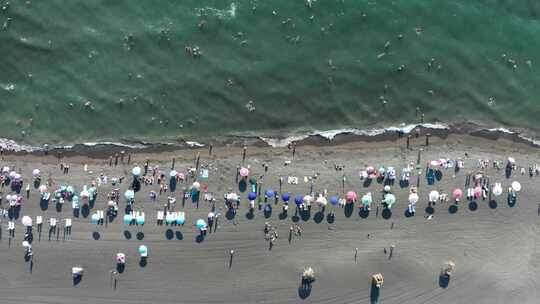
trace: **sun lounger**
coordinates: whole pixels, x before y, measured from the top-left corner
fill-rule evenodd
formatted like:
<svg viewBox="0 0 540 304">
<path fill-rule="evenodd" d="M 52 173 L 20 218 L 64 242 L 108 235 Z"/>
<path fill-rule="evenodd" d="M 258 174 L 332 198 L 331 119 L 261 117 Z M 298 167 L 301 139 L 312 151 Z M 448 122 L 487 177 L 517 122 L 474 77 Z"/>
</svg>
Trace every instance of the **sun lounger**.
<svg viewBox="0 0 540 304">
<path fill-rule="evenodd" d="M 176 223 L 180 225 L 184 225 L 185 221 L 185 213 L 183 212 L 178 212 L 177 219 L 176 218 Z"/>
<path fill-rule="evenodd" d="M 164 212 L 162 211 L 158 211 L 157 214 L 157 224 L 159 225 L 163 225 L 164 217 Z"/>
</svg>

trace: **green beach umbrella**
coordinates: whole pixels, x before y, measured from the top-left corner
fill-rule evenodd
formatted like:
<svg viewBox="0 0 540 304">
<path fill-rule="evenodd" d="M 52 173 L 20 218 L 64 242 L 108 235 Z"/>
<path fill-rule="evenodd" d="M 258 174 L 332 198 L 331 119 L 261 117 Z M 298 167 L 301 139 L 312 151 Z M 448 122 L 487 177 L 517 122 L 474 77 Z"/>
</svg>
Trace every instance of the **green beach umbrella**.
<svg viewBox="0 0 540 304">
<path fill-rule="evenodd" d="M 387 205 L 389 209 L 390 209 L 395 202 L 396 202 L 396 197 L 392 194 L 387 194 L 385 197 L 384 201 Z"/>
</svg>

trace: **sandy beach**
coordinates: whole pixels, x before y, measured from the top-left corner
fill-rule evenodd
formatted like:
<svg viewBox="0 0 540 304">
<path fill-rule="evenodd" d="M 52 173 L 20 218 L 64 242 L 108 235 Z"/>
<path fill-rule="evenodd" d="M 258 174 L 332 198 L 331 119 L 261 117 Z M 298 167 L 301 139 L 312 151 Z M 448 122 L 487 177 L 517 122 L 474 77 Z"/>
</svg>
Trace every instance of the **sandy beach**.
<svg viewBox="0 0 540 304">
<path fill-rule="evenodd" d="M 16 222 L 15 238 L 9 242 L 6 217 L 1 220 L 0 269 L 1 303 L 346 303 L 537 303 L 540 293 L 536 287 L 540 280 L 539 176 L 521 175 L 518 169 L 509 179 L 490 165 L 485 173 L 492 183 L 500 182 L 506 191 L 492 203 L 479 198 L 474 205 L 463 199 L 453 211 L 450 203 L 436 203 L 431 218 L 427 218 L 428 193 L 432 190 L 449 193 L 456 188 L 464 189 L 466 173 L 478 172 L 478 159 L 506 161 L 509 156 L 515 157 L 517 168 L 533 166 L 538 160 L 540 151 L 522 143 L 465 136 L 434 137 L 426 148 L 423 138 L 415 139 L 407 151 L 403 141 L 357 142 L 326 146 L 305 144 L 297 147 L 294 161 L 291 151 L 285 148 L 248 147 L 245 165 L 250 167 L 250 176 L 258 178 L 263 174 L 263 194 L 268 187 L 279 193 L 279 176 L 285 177 L 281 193 L 304 196 L 311 187 L 303 178 L 316 175 L 312 191 L 343 197 L 343 189 L 355 191 L 360 196 L 369 191 L 373 193 L 374 206 L 369 215 L 360 215 L 357 202 L 350 213 L 343 208 L 327 206 L 323 215 L 314 204 L 308 216 L 294 217 L 294 201 L 286 217 L 281 216 L 281 200 L 276 206 L 270 198 L 271 215 L 256 208 L 253 219 L 247 216 L 247 192 L 241 193 L 241 205 L 235 216 L 227 216 L 223 196 L 228 191 L 239 192 L 235 179 L 237 168 L 242 162 L 242 148 L 215 147 L 211 156 L 206 148 L 156 153 L 134 153 L 130 163 L 110 167 L 108 158 L 67 157 L 59 160 L 53 156 L 6 155 L 1 164 L 13 167 L 23 175 L 25 183 L 31 182 L 32 169 L 39 168 L 45 182 L 50 175 L 55 186 L 71 184 L 79 191 L 102 173 L 110 178 L 126 176 L 119 193 L 124 193 L 131 181 L 131 169 L 149 159 L 150 166 L 159 165 L 167 176 L 174 157 L 176 170 L 183 172 L 195 165 L 196 154 L 200 152 L 200 166 L 209 169 L 209 177 L 199 182 L 217 197 L 215 205 L 220 213 L 217 230 L 208 234 L 202 242 L 197 242 L 198 231 L 193 225 L 198 218 L 206 219 L 211 205 L 201 199 L 198 206 L 187 199 L 182 207 L 182 187 L 189 187 L 193 180 L 177 185 L 175 210 L 183 210 L 187 216 L 185 226 L 156 226 L 156 212 L 162 209 L 170 192 L 159 195 L 155 204 L 149 200 L 148 191 L 159 191 L 159 185 L 145 186 L 135 195 L 135 208 L 143 207 L 146 214 L 145 226 L 127 226 L 121 222 L 126 199 L 120 198 L 120 216 L 106 226 L 90 224 L 90 217 L 74 217 L 70 203 L 66 202 L 59 213 L 51 203 L 47 210 L 40 208 L 38 191 L 32 187 L 29 201 L 25 199 L 20 215 L 38 216 L 73 219 L 72 235 L 68 239 L 49 237 L 45 223 L 40 241 L 34 226 L 34 255 L 32 271 L 23 258 L 24 251 L 21 245 L 24 229 L 19 218 Z M 416 160 L 421 149 L 421 165 L 438 158 L 463 159 L 466 167 L 454 175 L 454 169 L 442 169 L 443 179 L 427 186 L 425 175 L 421 175 L 415 216 L 406 215 L 409 188 L 391 187 L 397 199 L 390 216 L 375 213 L 375 205 L 380 201 L 382 185 L 375 181 L 365 188 L 357 172 L 367 166 L 393 166 L 399 169 Z M 127 254 L 126 270 L 117 276 L 116 290 L 112 287 L 111 272 L 116 266 L 114 258 L 118 251 Z M 455 261 L 456 268 L 447 286 L 441 288 L 439 280 L 441 265 L 448 260 Z M 305 266 L 315 269 L 316 279 L 309 291 L 300 289 L 300 274 Z M 507 204 L 506 190 L 512 181 L 519 181 L 523 188 L 518 194 L 516 205 Z M 94 210 L 105 210 L 111 182 L 99 188 Z M 265 222 L 270 222 L 280 235 L 270 249 L 263 231 Z M 80 284 L 74 285 L 71 276 L 71 266 L 82 265 L 86 269 Z M 377 295 L 372 289 L 371 274 L 384 274 L 384 285 Z M 148 247 L 149 256 L 145 267 L 140 265 L 137 249 L 142 243 Z M 293 235 L 289 241 L 289 227 L 298 224 L 303 231 L 301 237 Z M 59 161 L 70 165 L 69 174 L 63 175 L 59 168 Z M 289 176 L 298 177 L 298 185 L 286 183 Z M 333 208 L 336 219 L 326 217 Z M 416 175 L 412 174 L 410 184 L 416 184 Z M 262 164 L 269 164 L 266 174 Z M 7 188 L 3 188 L 3 196 L 9 193 Z M 391 258 L 388 252 L 395 245 Z"/>
</svg>

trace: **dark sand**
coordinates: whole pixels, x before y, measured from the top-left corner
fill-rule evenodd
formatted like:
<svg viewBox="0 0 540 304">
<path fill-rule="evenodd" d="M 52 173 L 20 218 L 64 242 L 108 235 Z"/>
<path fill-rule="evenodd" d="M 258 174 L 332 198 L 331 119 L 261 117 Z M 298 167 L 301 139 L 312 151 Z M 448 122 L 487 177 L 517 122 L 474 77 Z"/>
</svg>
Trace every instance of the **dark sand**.
<svg viewBox="0 0 540 304">
<path fill-rule="evenodd" d="M 23 228 L 19 219 L 15 237 L 8 249 L 7 219 L 2 220 L 2 238 L 0 242 L 0 284 L 2 291 L 0 303 L 338 303 L 372 303 L 370 278 L 373 273 L 382 272 L 386 280 L 378 299 L 382 303 L 538 303 L 540 274 L 539 177 L 529 178 L 518 173 L 510 179 L 504 178 L 504 171 L 488 170 L 492 182 L 503 182 L 503 190 L 515 179 L 524 185 L 514 208 L 507 205 L 505 193 L 490 207 L 487 201 L 478 200 L 478 209 L 471 211 L 468 202 L 462 200 L 456 213 L 449 213 L 449 204 L 437 203 L 433 219 L 429 221 L 424 218 L 429 190 L 438 189 L 449 192 L 455 187 L 463 187 L 466 172 L 475 169 L 479 158 L 505 160 L 510 154 L 516 158 L 518 166 L 528 166 L 538 160 L 538 150 L 503 140 L 494 141 L 472 137 L 449 137 L 444 140 L 432 139 L 433 144 L 423 152 L 422 163 L 441 157 L 458 158 L 469 152 L 465 170 L 452 179 L 453 170 L 444 171 L 443 180 L 430 187 L 421 179 L 419 203 L 415 217 L 406 217 L 408 189 L 392 188 L 398 199 L 390 219 L 376 218 L 374 208 L 367 218 L 359 217 L 357 205 L 349 218 L 338 206 L 334 223 L 329 223 L 325 216 L 318 224 L 314 219 L 319 208 L 313 206 L 310 219 L 297 222 L 303 229 L 303 237 L 287 242 L 293 207 L 286 219 L 280 220 L 281 204 L 275 205 L 270 219 L 265 219 L 262 211 L 256 211 L 254 219 L 246 219 L 246 194 L 242 195 L 242 207 L 233 221 L 221 216 L 217 233 L 211 233 L 201 244 L 194 241 L 198 234 L 192 225 L 199 216 L 205 219 L 210 207 L 202 201 L 199 208 L 187 201 L 185 226 L 169 227 L 155 225 L 155 212 L 163 206 L 166 196 L 159 197 L 156 205 L 148 201 L 149 186 L 136 195 L 136 204 L 144 206 L 147 220 L 144 227 L 122 225 L 120 215 L 113 224 L 98 227 L 99 240 L 94 240 L 92 235 L 96 228 L 87 217 L 74 219 L 72 237 L 65 241 L 48 241 L 46 223 L 40 243 L 34 227 L 34 264 L 32 274 L 23 258 L 22 240 Z M 376 200 L 382 186 L 374 182 L 369 188 L 364 188 L 358 177 L 358 170 L 368 165 L 393 165 L 398 169 L 416 158 L 421 139 L 416 139 L 412 151 L 405 151 L 403 142 L 353 143 L 329 147 L 302 146 L 297 149 L 297 157 L 290 166 L 282 166 L 291 154 L 285 149 L 249 148 L 247 160 L 253 174 L 263 174 L 262 162 L 271 164 L 263 185 L 278 190 L 278 176 L 299 176 L 299 185 L 284 184 L 283 191 L 304 195 L 310 187 L 303 182 L 303 176 L 321 173 L 314 186 L 316 192 L 327 188 L 330 195 L 341 194 L 341 177 L 343 172 L 347 175 L 346 190 L 355 190 L 361 195 L 371 190 Z M 204 150 L 189 150 L 148 155 L 134 155 L 130 166 L 107 167 L 108 161 L 75 157 L 62 160 L 71 164 L 70 175 L 62 175 L 52 157 L 8 156 L 3 163 L 20 167 L 28 183 L 32 168 L 39 167 L 45 176 L 50 172 L 56 184 L 71 183 L 79 191 L 102 171 L 110 177 L 129 173 L 134 163 L 142 164 L 148 156 L 153 164 L 162 159 L 162 168 L 170 166 L 170 158 L 176 156 L 176 168 L 181 171 L 193 165 L 196 152 L 201 152 L 201 164 L 212 164 L 209 181 L 203 181 L 218 198 L 217 206 L 222 206 L 223 192 L 236 188 L 235 171 L 242 158 L 238 148 L 215 148 L 213 158 Z M 67 202 L 59 215 L 52 204 L 46 212 L 39 208 L 37 191 L 33 189 L 30 201 L 25 203 L 21 215 L 44 215 L 45 219 L 72 217 L 71 204 Z M 119 251 L 127 254 L 127 267 L 119 276 L 117 290 L 111 289 L 110 270 L 115 268 L 114 256 Z M 446 289 L 439 286 L 439 273 L 442 263 L 449 258 L 455 261 L 456 269 Z M 301 270 L 307 266 L 314 267 L 317 277 L 309 293 L 299 290 Z M 279 228 L 279 237 L 270 252 L 263 233 L 264 221 L 270 221 Z M 70 267 L 81 264 L 86 270 L 81 282 L 74 287 Z M 148 265 L 140 267 L 137 246 L 147 244 L 149 251 Z M 95 209 L 105 209 L 109 185 L 100 188 Z M 382 252 L 395 243 L 395 250 L 391 259 Z M 84 174 L 82 164 L 86 161 L 94 174 Z M 344 164 L 344 172 L 334 171 L 334 163 Z M 232 248 L 236 252 L 229 270 L 229 253 Z M 137 240 L 136 232 L 144 232 L 144 240 Z M 126 241 L 124 230 L 131 232 L 132 238 Z M 173 238 L 168 240 L 165 233 L 172 229 Z M 121 188 L 122 194 L 128 186 L 126 181 Z M 353 259 L 358 247 L 357 262 Z M 122 198 L 120 208 L 126 205 Z"/>
</svg>

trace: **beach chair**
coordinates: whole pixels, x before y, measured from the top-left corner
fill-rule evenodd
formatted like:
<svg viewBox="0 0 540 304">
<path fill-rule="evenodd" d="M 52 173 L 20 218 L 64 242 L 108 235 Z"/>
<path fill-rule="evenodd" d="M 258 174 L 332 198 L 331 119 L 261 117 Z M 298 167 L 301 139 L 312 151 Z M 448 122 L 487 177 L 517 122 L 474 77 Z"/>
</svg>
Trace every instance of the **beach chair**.
<svg viewBox="0 0 540 304">
<path fill-rule="evenodd" d="M 159 225 L 163 225 L 164 217 L 164 211 L 157 211 L 157 224 Z"/>
</svg>

